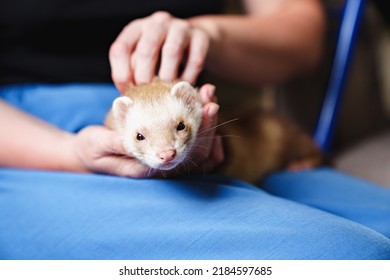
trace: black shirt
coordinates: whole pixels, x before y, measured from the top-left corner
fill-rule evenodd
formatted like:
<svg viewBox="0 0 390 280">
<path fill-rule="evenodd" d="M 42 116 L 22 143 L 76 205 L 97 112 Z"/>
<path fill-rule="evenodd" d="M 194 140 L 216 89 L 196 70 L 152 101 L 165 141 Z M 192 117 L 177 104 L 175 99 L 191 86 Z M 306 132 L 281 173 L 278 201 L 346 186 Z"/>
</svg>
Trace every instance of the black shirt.
<svg viewBox="0 0 390 280">
<path fill-rule="evenodd" d="M 71 82 L 111 82 L 111 77 L 108 56 L 109 47 L 124 26 L 134 19 L 147 16 L 158 10 L 165 10 L 178 17 L 183 18 L 203 14 L 220 13 L 223 0 L 210 0 L 206 1 L 190 0 L 72 0 L 0 0 L 0 84 L 40 82 L 56 83 Z"/>
</svg>

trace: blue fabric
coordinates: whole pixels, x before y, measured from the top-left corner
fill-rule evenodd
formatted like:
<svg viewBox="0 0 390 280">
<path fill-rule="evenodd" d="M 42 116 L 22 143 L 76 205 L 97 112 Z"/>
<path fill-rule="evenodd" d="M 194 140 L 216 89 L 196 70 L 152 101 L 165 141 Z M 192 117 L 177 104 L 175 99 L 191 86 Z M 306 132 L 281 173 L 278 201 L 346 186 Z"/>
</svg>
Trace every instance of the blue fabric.
<svg viewBox="0 0 390 280">
<path fill-rule="evenodd" d="M 305 172 L 275 174 L 267 178 L 263 189 L 220 175 L 201 175 L 172 179 L 133 179 L 114 176 L 0 168 L 0 259 L 390 259 L 389 218 L 390 191 L 365 181 L 350 177 L 331 169 L 321 169 Z M 118 94 L 112 85 L 44 85 L 5 87 L 0 90 L 0 97 L 16 106 L 69 131 L 77 131 L 85 125 L 101 123 L 113 99 Z"/>
<path fill-rule="evenodd" d="M 356 178 L 329 168 L 323 168 L 315 170 L 298 172 L 283 172 L 269 176 L 262 187 L 264 189 L 275 196 L 282 197 L 323 210 L 367 226 L 383 234 L 390 238 L 390 193 L 389 189 L 369 183 L 361 179 Z"/>
<path fill-rule="evenodd" d="M 91 84 L 87 85 L 73 84 L 68 84 L 64 85 L 33 85 L 7 86 L 0 89 L 0 98 L 2 98 L 14 106 L 20 109 L 45 120 L 69 132 L 76 132 L 88 125 L 102 124 L 105 116 L 111 106 L 113 99 L 119 95 L 118 91 L 111 84 Z"/>
</svg>

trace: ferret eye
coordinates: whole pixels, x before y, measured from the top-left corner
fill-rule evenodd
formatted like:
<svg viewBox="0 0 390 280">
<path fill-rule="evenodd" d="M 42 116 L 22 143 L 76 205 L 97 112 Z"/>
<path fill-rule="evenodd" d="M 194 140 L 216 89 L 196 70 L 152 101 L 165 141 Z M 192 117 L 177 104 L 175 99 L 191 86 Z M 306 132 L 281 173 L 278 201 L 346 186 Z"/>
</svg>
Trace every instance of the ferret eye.
<svg viewBox="0 0 390 280">
<path fill-rule="evenodd" d="M 183 129 L 185 129 L 185 126 L 183 122 L 181 122 L 177 125 L 177 129 L 176 127 L 177 131 L 185 130 Z"/>
<path fill-rule="evenodd" d="M 136 139 L 139 141 L 141 141 L 145 139 L 145 138 L 142 134 L 138 133 L 137 132 Z"/>
</svg>

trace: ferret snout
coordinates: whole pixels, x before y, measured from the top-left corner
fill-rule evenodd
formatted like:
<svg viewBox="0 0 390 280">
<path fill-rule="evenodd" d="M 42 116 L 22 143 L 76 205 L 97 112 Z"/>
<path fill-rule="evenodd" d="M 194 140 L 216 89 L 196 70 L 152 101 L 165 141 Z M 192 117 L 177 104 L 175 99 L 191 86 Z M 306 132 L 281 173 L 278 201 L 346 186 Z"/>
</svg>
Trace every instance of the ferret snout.
<svg viewBox="0 0 390 280">
<path fill-rule="evenodd" d="M 170 149 L 162 151 L 161 151 L 157 153 L 157 155 L 165 164 L 165 162 L 169 162 L 173 160 L 175 158 L 176 154 L 176 150 L 174 149 Z"/>
</svg>

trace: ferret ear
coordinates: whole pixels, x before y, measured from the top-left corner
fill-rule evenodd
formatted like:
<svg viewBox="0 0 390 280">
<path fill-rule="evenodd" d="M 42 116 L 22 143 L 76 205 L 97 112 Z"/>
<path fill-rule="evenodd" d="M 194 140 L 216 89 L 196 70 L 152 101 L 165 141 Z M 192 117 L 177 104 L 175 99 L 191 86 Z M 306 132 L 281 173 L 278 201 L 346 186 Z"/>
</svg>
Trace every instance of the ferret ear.
<svg viewBox="0 0 390 280">
<path fill-rule="evenodd" d="M 197 90 L 193 87 L 188 82 L 184 81 L 180 81 L 173 86 L 171 90 L 171 94 L 178 97 L 183 99 L 186 103 L 190 105 L 194 105 L 198 94 Z"/>
<path fill-rule="evenodd" d="M 121 97 L 116 98 L 113 103 L 112 110 L 113 115 L 116 120 L 121 122 L 125 121 L 126 115 L 126 114 L 131 106 L 132 106 L 133 102 L 129 97 L 125 96 L 121 96 Z"/>
</svg>

